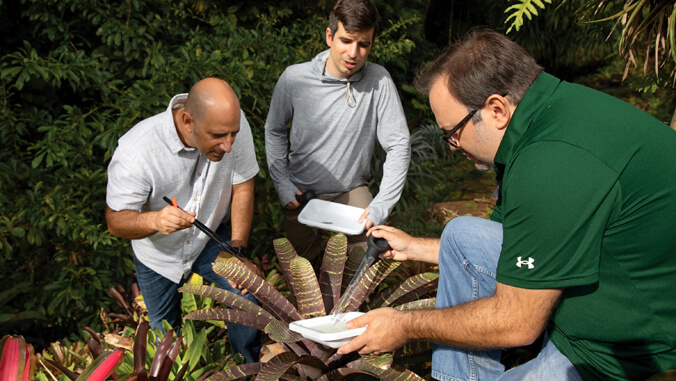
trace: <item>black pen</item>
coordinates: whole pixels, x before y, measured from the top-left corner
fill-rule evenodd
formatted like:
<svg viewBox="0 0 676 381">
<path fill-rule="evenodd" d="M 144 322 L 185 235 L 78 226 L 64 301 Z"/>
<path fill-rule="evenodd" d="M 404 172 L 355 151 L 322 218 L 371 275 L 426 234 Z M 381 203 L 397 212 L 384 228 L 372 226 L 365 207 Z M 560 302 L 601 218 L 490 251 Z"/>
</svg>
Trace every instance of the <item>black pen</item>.
<svg viewBox="0 0 676 381">
<path fill-rule="evenodd" d="M 218 243 L 219 243 L 226 252 L 235 256 L 241 259 L 244 257 L 237 253 L 232 246 L 205 225 L 202 222 L 195 218 L 194 223 L 196 227 Z M 165 195 L 163 198 L 165 202 L 182 210 L 184 210 L 179 207 L 167 197 Z"/>
</svg>

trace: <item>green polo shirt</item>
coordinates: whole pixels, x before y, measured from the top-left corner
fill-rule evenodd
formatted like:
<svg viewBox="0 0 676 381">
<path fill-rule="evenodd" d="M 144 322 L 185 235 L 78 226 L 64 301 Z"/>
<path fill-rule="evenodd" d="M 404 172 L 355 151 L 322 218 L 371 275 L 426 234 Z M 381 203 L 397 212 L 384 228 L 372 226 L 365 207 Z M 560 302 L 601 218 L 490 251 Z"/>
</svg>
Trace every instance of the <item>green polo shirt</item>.
<svg viewBox="0 0 676 381">
<path fill-rule="evenodd" d="M 501 283 L 528 289 L 564 288 L 563 299 L 553 315 L 549 329 L 553 341 L 559 350 L 570 359 L 585 379 L 644 379 L 653 374 L 676 367 L 676 132 L 637 108 L 609 95 L 542 73 L 518 105 L 495 157 L 495 168 L 501 187 L 499 200 L 491 219 L 503 223 L 504 240 L 496 278 Z"/>
</svg>

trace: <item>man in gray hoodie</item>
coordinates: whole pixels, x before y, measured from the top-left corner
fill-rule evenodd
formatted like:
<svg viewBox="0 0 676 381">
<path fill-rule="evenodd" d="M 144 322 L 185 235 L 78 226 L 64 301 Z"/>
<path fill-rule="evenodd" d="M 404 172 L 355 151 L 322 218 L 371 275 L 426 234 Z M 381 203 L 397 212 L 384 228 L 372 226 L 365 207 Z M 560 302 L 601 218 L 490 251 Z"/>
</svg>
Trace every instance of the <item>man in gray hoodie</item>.
<svg viewBox="0 0 676 381">
<path fill-rule="evenodd" d="M 331 11 L 329 26 L 326 30 L 326 41 L 329 49 L 318 54 L 312 61 L 289 66 L 279 78 L 274 91 L 265 127 L 266 148 L 269 171 L 284 209 L 286 236 L 300 255 L 309 259 L 317 270 L 321 262 L 321 232 L 299 223 L 297 217 L 303 206 L 295 197 L 310 190 L 320 198 L 366 209 L 358 222 L 366 221 L 366 228 L 384 223 L 401 195 L 410 161 L 410 136 L 398 93 L 392 79 L 384 67 L 367 61 L 377 31 L 378 11 L 368 0 L 339 0 Z M 370 193 L 367 185 L 370 178 L 370 162 L 374 151 L 376 138 L 387 154 L 383 167 L 383 176 L 378 194 L 374 198 Z M 365 236 L 348 237 L 348 247 L 365 246 Z"/>
</svg>

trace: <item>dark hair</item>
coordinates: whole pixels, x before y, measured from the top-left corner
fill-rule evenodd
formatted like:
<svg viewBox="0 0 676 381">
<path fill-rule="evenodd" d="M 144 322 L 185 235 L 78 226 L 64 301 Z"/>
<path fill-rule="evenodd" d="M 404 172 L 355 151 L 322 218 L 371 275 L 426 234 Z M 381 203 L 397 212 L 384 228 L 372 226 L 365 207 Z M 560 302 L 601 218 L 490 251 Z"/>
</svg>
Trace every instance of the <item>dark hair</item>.
<svg viewBox="0 0 676 381">
<path fill-rule="evenodd" d="M 440 76 L 446 76 L 448 89 L 452 95 L 470 109 L 479 108 L 483 105 L 488 97 L 493 94 L 506 94 L 509 101 L 517 105 L 543 69 L 525 50 L 505 36 L 489 29 L 483 28 L 474 28 L 465 37 L 454 43 L 441 55 L 430 63 L 418 70 L 414 83 L 415 87 L 421 92 L 428 95 L 435 80 Z"/>
<path fill-rule="evenodd" d="M 329 19 L 329 27 L 333 36 L 335 36 L 339 22 L 343 24 L 345 31 L 352 33 L 358 31 L 374 28 L 373 38 L 377 35 L 378 29 L 379 14 L 377 8 L 368 0 L 338 0 L 331 11 Z"/>
</svg>

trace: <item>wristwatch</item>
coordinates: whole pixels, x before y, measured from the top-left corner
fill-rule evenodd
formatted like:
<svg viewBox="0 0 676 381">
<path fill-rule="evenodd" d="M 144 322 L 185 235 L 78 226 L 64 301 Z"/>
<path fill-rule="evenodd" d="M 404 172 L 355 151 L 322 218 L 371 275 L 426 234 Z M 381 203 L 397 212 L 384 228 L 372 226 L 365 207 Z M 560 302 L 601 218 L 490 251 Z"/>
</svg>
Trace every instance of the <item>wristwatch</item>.
<svg viewBox="0 0 676 381">
<path fill-rule="evenodd" d="M 241 246 L 237 246 L 239 247 L 232 247 L 233 251 L 235 252 L 231 253 L 240 258 L 244 258 L 249 259 L 249 251 L 247 247 Z"/>
</svg>

